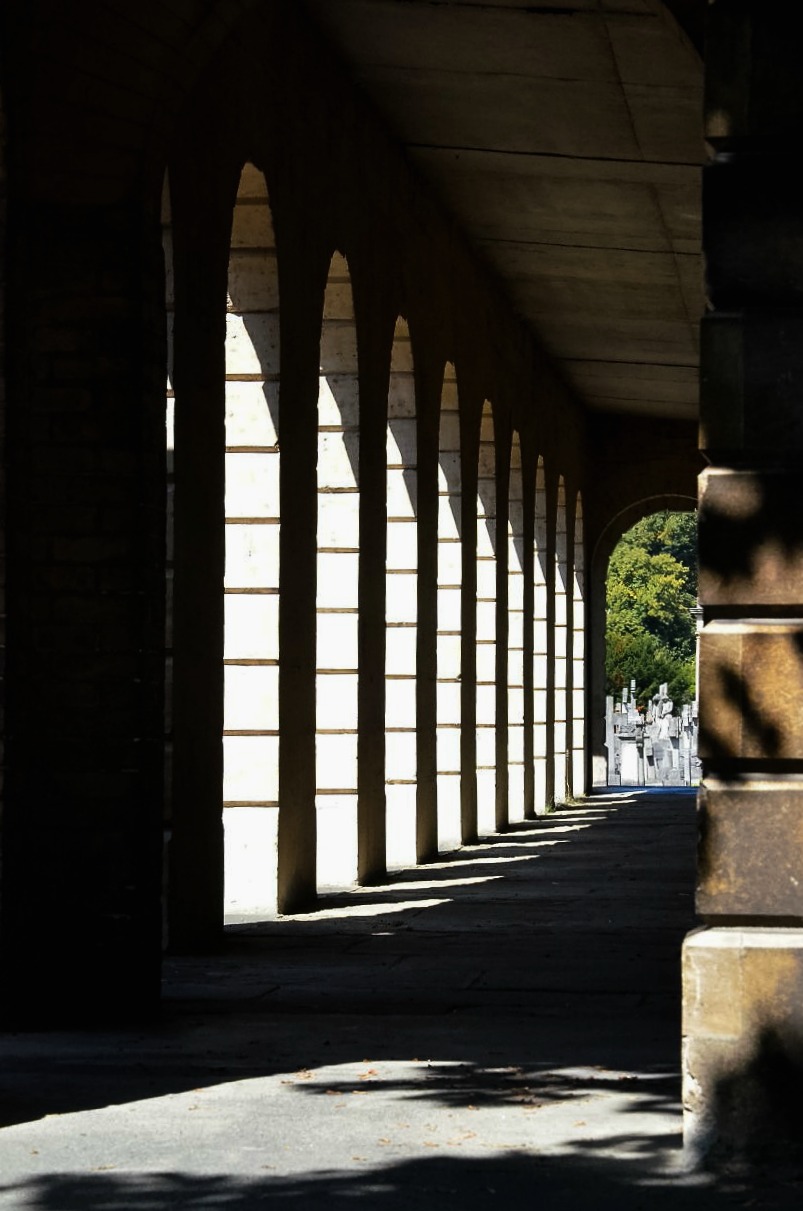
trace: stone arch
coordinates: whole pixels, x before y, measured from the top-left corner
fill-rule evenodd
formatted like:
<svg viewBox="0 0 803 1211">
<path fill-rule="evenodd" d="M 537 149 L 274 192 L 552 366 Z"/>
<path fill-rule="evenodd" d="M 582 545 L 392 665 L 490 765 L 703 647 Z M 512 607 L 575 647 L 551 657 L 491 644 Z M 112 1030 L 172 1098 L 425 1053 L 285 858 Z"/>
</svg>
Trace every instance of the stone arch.
<svg viewBox="0 0 803 1211">
<path fill-rule="evenodd" d="M 417 415 L 413 357 L 407 320 L 398 317 L 391 351 L 386 448 L 386 597 L 385 728 L 386 857 L 389 869 L 416 864 L 417 709 L 416 705 L 417 671 L 417 490 Z"/>
<path fill-rule="evenodd" d="M 324 314 L 321 334 L 318 408 L 316 710 L 316 802 L 318 887 L 351 887 L 357 880 L 359 562 L 359 405 L 357 339 L 350 273 L 346 258 L 336 251 L 331 260 L 324 298 Z"/>
<path fill-rule="evenodd" d="M 438 850 L 456 849 L 461 843 L 460 789 L 461 767 L 461 676 L 462 486 L 460 451 L 460 418 L 457 382 L 454 363 L 446 363 L 441 390 L 438 447 L 438 505 L 436 726 L 437 774 Z"/>
<path fill-rule="evenodd" d="M 534 509 L 533 688 L 533 740 L 534 800 L 536 813 L 544 813 L 547 804 L 548 782 L 547 772 L 548 754 L 548 670 L 548 578 L 547 574 L 548 534 L 546 479 L 543 457 L 539 456 L 536 467 Z"/>
<path fill-rule="evenodd" d="M 525 813 L 524 740 L 524 523 L 522 455 L 520 433 L 514 430 L 511 443 L 508 497 L 508 578 L 507 693 L 508 816 L 510 822 L 523 820 Z"/>
<path fill-rule="evenodd" d="M 480 834 L 494 832 L 496 828 L 496 655 L 497 633 L 496 623 L 497 595 L 496 581 L 497 571 L 497 498 L 495 424 L 492 404 L 486 400 L 481 413 L 477 489 L 477 554 L 476 709 L 477 827 Z"/>
</svg>

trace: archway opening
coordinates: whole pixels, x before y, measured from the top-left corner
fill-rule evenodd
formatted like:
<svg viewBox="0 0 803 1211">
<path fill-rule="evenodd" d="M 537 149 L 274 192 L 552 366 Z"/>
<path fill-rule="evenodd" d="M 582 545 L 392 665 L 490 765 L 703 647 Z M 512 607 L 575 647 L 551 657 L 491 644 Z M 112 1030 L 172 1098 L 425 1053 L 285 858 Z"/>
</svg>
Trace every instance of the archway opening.
<svg viewBox="0 0 803 1211">
<path fill-rule="evenodd" d="M 607 781 L 609 785 L 694 785 L 700 780 L 697 756 L 697 667 L 696 656 L 699 609 L 697 603 L 697 525 L 695 512 L 663 510 L 641 518 L 623 534 L 608 560 L 606 583 L 605 677 L 606 681 L 605 741 L 607 753 Z"/>
</svg>

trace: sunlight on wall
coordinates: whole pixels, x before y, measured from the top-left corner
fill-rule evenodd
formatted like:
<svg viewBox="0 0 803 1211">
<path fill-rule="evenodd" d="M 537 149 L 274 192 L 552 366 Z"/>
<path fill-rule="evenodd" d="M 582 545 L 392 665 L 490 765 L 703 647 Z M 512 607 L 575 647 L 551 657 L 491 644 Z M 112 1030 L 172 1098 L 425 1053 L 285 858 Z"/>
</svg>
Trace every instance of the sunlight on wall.
<svg viewBox="0 0 803 1211">
<path fill-rule="evenodd" d="M 326 288 L 321 339 L 318 414 L 318 521 L 316 679 L 316 786 L 318 887 L 351 887 L 357 876 L 358 591 L 359 553 L 359 418 L 357 343 L 349 270 L 344 256 L 333 254 Z"/>
<path fill-rule="evenodd" d="M 534 796 L 536 813 L 543 813 L 546 807 L 548 743 L 547 720 L 548 672 L 547 583 L 547 522 L 545 473 L 543 459 L 539 456 L 536 473 L 534 531 L 534 602 L 533 669 L 534 718 L 533 733 L 534 767 Z"/>
<path fill-rule="evenodd" d="M 417 427 L 414 370 L 409 331 L 405 319 L 397 319 L 391 355 L 387 434 L 387 505 L 385 721 L 386 735 L 386 854 L 389 869 L 416 865 L 416 788 L 417 770 L 416 703 L 417 642 Z"/>
<path fill-rule="evenodd" d="M 566 507 L 564 482 L 562 475 L 558 481 L 555 544 L 555 614 L 554 637 L 555 646 L 554 717 L 554 803 L 559 804 L 565 801 L 567 794 L 568 771 L 567 754 L 567 686 L 568 636 L 567 588 L 568 568 Z"/>
<path fill-rule="evenodd" d="M 495 751 L 496 716 L 496 531 L 497 509 L 495 472 L 496 466 L 493 411 L 487 400 L 482 411 L 478 466 L 477 517 L 477 676 L 477 824 L 480 834 L 495 831 L 496 756 Z"/>
<path fill-rule="evenodd" d="M 443 851 L 458 847 L 461 840 L 460 808 L 461 664 L 461 590 L 462 568 L 461 527 L 462 488 L 460 454 L 460 418 L 454 365 L 448 362 L 444 370 L 439 428 L 437 622 L 437 768 L 438 848 Z"/>
<path fill-rule="evenodd" d="M 571 787 L 573 795 L 582 795 L 585 791 L 585 571 L 583 515 L 582 496 L 578 493 L 576 503 L 574 532 L 572 636 L 572 740 Z"/>
<path fill-rule="evenodd" d="M 524 520 L 521 447 L 519 433 L 514 431 L 511 450 L 509 489 L 508 524 L 508 762 L 509 791 L 508 816 L 510 821 L 524 820 L 524 653 L 523 620 L 524 594 L 523 555 Z"/>
<path fill-rule="evenodd" d="M 244 165 L 233 216 L 229 266 L 226 329 L 225 497 L 224 662 L 224 771 L 225 897 L 227 913 L 276 909 L 278 782 L 278 722 L 279 462 L 278 431 L 279 334 L 278 278 L 272 218 L 264 177 L 252 164 Z"/>
</svg>

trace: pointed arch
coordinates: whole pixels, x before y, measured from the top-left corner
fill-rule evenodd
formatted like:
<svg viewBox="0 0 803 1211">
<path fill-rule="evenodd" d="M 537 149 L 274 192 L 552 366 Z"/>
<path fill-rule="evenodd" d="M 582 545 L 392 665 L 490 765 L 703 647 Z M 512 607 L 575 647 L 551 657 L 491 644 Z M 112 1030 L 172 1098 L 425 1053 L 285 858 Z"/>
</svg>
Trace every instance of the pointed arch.
<svg viewBox="0 0 803 1211">
<path fill-rule="evenodd" d="M 396 323 L 391 353 L 386 450 L 386 497 L 387 501 L 386 586 L 385 733 L 386 858 L 389 869 L 416 864 L 417 713 L 416 708 L 417 663 L 417 425 L 414 367 L 408 322 L 399 316 Z"/>
<path fill-rule="evenodd" d="M 534 799 L 536 813 L 544 813 L 547 804 L 548 716 L 548 599 L 547 563 L 548 541 L 546 480 L 543 459 L 540 455 L 537 462 L 534 504 L 534 615 L 533 638 L 533 731 Z"/>
<path fill-rule="evenodd" d="M 554 804 L 565 803 L 568 791 L 568 765 L 567 756 L 568 722 L 567 698 L 568 692 L 568 607 L 567 603 L 568 571 L 566 498 L 564 478 L 559 476 L 556 499 L 555 530 L 554 586 L 554 721 L 553 729 L 554 745 L 553 767 L 554 771 Z"/>
<path fill-rule="evenodd" d="M 278 628 L 279 560 L 279 303 L 275 237 L 265 177 L 249 162 L 242 169 L 234 211 L 228 273 L 226 331 L 224 657 L 224 890 L 226 913 L 231 917 L 262 910 L 275 911 L 277 870 L 279 724 L 278 719 L 279 650 Z"/>
<path fill-rule="evenodd" d="M 508 500 L 508 649 L 507 672 L 508 725 L 508 819 L 515 822 L 524 819 L 525 794 L 524 765 L 524 634 L 523 617 L 524 595 L 523 559 L 524 525 L 521 439 L 518 432 L 514 430 L 511 446 Z"/>
<path fill-rule="evenodd" d="M 461 842 L 460 791 L 461 765 L 461 628 L 462 530 L 461 523 L 462 491 L 459 398 L 454 364 L 447 362 L 443 377 L 439 426 L 438 487 L 437 654 L 437 705 L 436 709 L 438 850 L 450 850 L 458 847 Z"/>
<path fill-rule="evenodd" d="M 495 432 L 493 408 L 487 399 L 482 409 L 478 463 L 477 502 L 477 631 L 476 638 L 477 684 L 476 715 L 478 829 L 480 833 L 492 833 L 496 827 L 495 797 L 496 793 L 496 584 L 497 568 L 496 545 L 497 505 Z"/>
<path fill-rule="evenodd" d="M 324 300 L 324 315 L 321 336 L 318 411 L 317 606 L 316 667 L 316 798 L 318 887 L 349 887 L 357 881 L 357 828 L 359 503 L 359 407 L 357 341 L 350 274 L 346 258 L 336 251 L 331 260 Z"/>
<path fill-rule="evenodd" d="M 572 731 L 571 788 L 573 795 L 583 795 L 586 788 L 585 717 L 585 665 L 586 645 L 585 622 L 585 556 L 582 494 L 578 492 L 576 500 L 574 525 L 572 594 L 573 598 L 572 615 Z"/>
</svg>

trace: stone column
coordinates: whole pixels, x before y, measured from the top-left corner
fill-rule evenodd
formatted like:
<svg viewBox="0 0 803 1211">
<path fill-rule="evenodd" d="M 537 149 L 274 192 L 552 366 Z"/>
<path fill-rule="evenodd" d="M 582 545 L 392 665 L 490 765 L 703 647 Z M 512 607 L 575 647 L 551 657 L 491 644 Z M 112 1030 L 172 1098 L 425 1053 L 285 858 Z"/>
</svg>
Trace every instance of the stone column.
<svg viewBox="0 0 803 1211">
<path fill-rule="evenodd" d="M 803 17 L 795 4 L 716 0 L 709 8 L 706 120 L 711 159 L 704 173 L 704 239 L 711 310 L 702 323 L 701 445 L 711 465 L 700 479 L 700 588 L 704 623 L 700 647 L 701 751 L 705 775 L 699 803 L 700 835 L 697 907 L 705 928 L 687 938 L 684 953 L 684 1100 L 686 1141 L 693 1155 L 713 1163 L 730 1154 L 766 1158 L 802 1151 L 797 1094 L 803 1062 L 803 875 L 800 842 L 803 813 L 803 609 L 803 511 L 800 500 L 803 430 L 803 215 L 796 150 L 803 112 L 803 83 L 799 62 Z"/>
<path fill-rule="evenodd" d="M 175 409 L 175 479 L 173 647 L 173 780 L 168 852 L 168 943 L 173 950 L 193 950 L 216 944 L 223 930 L 223 643 L 225 387 L 226 296 L 231 220 L 239 173 L 235 167 L 225 174 L 215 157 L 212 165 L 199 154 L 186 154 L 170 166 L 175 282 L 174 370 Z M 199 208 L 196 200 L 210 178 L 219 182 L 215 197 Z"/>
<path fill-rule="evenodd" d="M 0 977 L 4 1021 L 31 1027 L 118 1021 L 154 1010 L 160 993 L 164 639 L 165 346 L 164 292 L 157 190 L 149 208 L 134 194 L 117 202 L 63 206 L 16 197 L 9 208 L 8 293 L 17 304 L 8 342 L 9 409 L 7 487 L 8 549 L 5 798 L 1 835 L 3 872 L 0 907 Z"/>
<path fill-rule="evenodd" d="M 285 262 L 279 249 L 279 274 L 282 293 L 281 326 L 282 370 L 280 393 L 281 505 L 280 564 L 281 572 L 279 631 L 281 657 L 279 691 L 280 746 L 279 750 L 278 911 L 288 913 L 313 904 L 317 893 L 316 812 L 316 574 L 318 400 L 321 321 L 326 270 L 303 240 L 303 216 L 298 216 L 301 231 L 286 223 L 285 238 L 295 254 Z M 292 282 L 292 289 L 283 289 L 285 282 Z"/>
<path fill-rule="evenodd" d="M 359 599 L 358 876 L 360 882 L 378 881 L 386 874 L 385 733 L 385 688 L 387 513 L 387 412 L 391 348 L 396 317 L 389 311 L 387 298 L 377 298 L 372 279 L 364 268 L 355 271 L 354 292 L 360 355 L 360 532 Z"/>
</svg>

